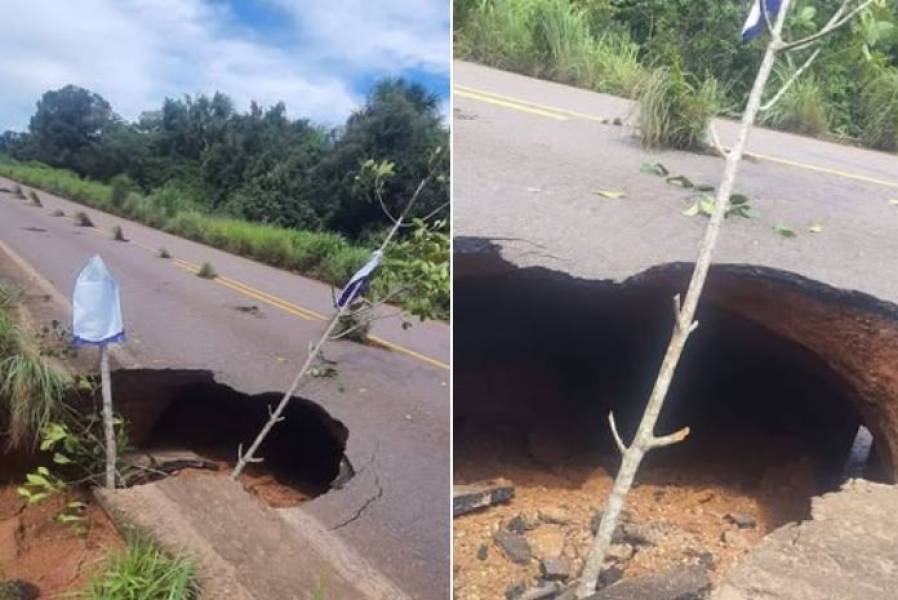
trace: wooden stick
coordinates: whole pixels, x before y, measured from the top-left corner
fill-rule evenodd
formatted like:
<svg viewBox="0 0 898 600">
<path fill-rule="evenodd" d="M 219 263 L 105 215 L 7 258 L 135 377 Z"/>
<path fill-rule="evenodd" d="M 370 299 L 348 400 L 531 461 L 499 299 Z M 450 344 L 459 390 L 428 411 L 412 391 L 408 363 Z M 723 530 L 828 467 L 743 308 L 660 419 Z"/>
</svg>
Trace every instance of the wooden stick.
<svg viewBox="0 0 898 600">
<path fill-rule="evenodd" d="M 114 428 L 110 373 L 108 353 L 108 346 L 104 343 L 100 348 L 100 366 L 104 429 L 105 433 L 106 457 L 105 484 L 107 489 L 115 489 L 116 485 L 115 469 L 116 461 L 116 444 Z"/>
</svg>

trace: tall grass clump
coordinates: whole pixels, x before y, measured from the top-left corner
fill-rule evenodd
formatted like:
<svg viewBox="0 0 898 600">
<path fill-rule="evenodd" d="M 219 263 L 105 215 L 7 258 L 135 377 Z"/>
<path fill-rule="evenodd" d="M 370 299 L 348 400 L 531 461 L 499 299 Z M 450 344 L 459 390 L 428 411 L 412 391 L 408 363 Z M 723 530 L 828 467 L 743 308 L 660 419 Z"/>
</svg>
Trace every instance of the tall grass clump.
<svg viewBox="0 0 898 600">
<path fill-rule="evenodd" d="M 639 125 L 643 146 L 651 148 L 702 149 L 706 143 L 708 123 L 716 111 L 718 100 L 717 86 L 715 80 L 707 80 L 699 84 L 691 83 L 683 72 L 677 69 L 657 68 L 646 80 L 639 90 Z"/>
<path fill-rule="evenodd" d="M 459 31 L 456 40 L 457 48 L 460 55 L 475 59 L 496 67 L 527 73 L 531 73 L 536 60 L 536 49 L 534 43 L 531 23 L 533 2 L 521 0 L 485 0 L 467 14 L 465 29 Z"/>
<path fill-rule="evenodd" d="M 861 105 L 862 127 L 861 138 L 865 144 L 877 149 L 888 151 L 898 151 L 898 69 L 891 68 L 881 70 L 867 81 L 863 88 L 861 96 Z"/>
<path fill-rule="evenodd" d="M 548 77 L 566 83 L 576 84 L 584 81 L 591 57 L 594 39 L 591 34 L 589 23 L 584 11 L 567 0 L 544 0 L 535 4 L 531 22 L 533 26 L 532 36 L 535 49 L 541 57 L 537 62 L 536 67 L 544 65 Z"/>
<path fill-rule="evenodd" d="M 828 106 L 824 91 L 812 74 L 805 74 L 797 79 L 783 95 L 763 116 L 763 123 L 778 129 L 814 136 L 826 134 L 830 129 L 830 120 Z M 785 84 L 794 73 L 795 68 L 792 64 L 777 69 L 777 78 L 780 84 L 775 89 Z"/>
<path fill-rule="evenodd" d="M 32 434 L 44 428 L 59 410 L 65 393 L 71 384 L 70 377 L 58 372 L 40 357 L 19 348 L 19 352 L 0 360 L 0 397 L 8 417 L 9 446 L 14 447 L 18 446 Z"/>
<path fill-rule="evenodd" d="M 197 273 L 198 277 L 206 279 L 214 279 L 218 276 L 217 272 L 214 267 L 210 262 L 204 262 L 201 266 Z"/>
<path fill-rule="evenodd" d="M 141 537 L 132 536 L 127 542 L 124 548 L 112 554 L 89 581 L 86 587 L 77 597 L 83 600 L 192 600 L 199 597 L 194 561 L 181 557 L 172 557 L 166 554 L 154 543 Z"/>
</svg>

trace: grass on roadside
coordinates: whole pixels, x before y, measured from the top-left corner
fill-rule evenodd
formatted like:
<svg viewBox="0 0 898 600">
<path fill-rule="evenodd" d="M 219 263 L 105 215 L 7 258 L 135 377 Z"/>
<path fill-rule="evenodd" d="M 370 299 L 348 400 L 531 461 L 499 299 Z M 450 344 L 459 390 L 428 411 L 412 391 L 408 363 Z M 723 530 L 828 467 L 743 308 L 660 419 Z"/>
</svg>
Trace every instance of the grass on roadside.
<svg viewBox="0 0 898 600">
<path fill-rule="evenodd" d="M 642 87 L 639 94 L 639 127 L 643 145 L 650 148 L 702 149 L 706 146 L 708 124 L 717 107 L 717 86 L 713 80 L 707 80 L 699 84 L 691 83 L 684 73 L 675 69 L 660 68 L 655 70 Z"/>
<path fill-rule="evenodd" d="M 0 286 L 0 403 L 5 428 L 8 432 L 10 446 L 18 446 L 31 435 L 43 428 L 57 411 L 65 393 L 71 384 L 70 378 L 56 370 L 25 343 L 24 336 L 14 322 L 12 314 L 15 306 L 21 299 L 22 291 L 15 285 L 3 282 Z"/>
<path fill-rule="evenodd" d="M 82 227 L 94 227 L 94 224 L 90 217 L 87 213 L 83 211 L 78 211 L 74 216 L 75 224 Z"/>
<path fill-rule="evenodd" d="M 147 197 L 130 191 L 123 200 L 120 189 L 113 194 L 112 186 L 79 178 L 76 174 L 37 163 L 18 163 L 14 161 L 0 161 L 0 175 L 14 179 L 73 200 L 93 208 L 134 220 L 176 235 L 278 267 L 291 270 L 341 287 L 367 259 L 370 251 L 353 245 L 336 233 L 294 230 L 199 212 L 178 198 L 173 190 L 164 188 Z M 86 212 L 80 211 L 76 216 L 76 223 L 83 226 L 93 226 Z"/>
<path fill-rule="evenodd" d="M 214 279 L 218 276 L 217 272 L 212 264 L 208 262 L 204 262 L 197 273 L 198 277 L 206 279 Z"/>
<path fill-rule="evenodd" d="M 199 590 L 196 581 L 195 564 L 190 560 L 180 556 L 172 557 L 163 552 L 155 543 L 138 536 L 128 539 L 124 548 L 112 554 L 89 581 L 86 587 L 77 597 L 83 600 L 192 600 L 199 597 Z"/>
<path fill-rule="evenodd" d="M 863 89 L 861 101 L 863 130 L 861 136 L 864 143 L 876 149 L 888 151 L 898 151 L 898 69 L 883 69 L 868 81 Z"/>
</svg>

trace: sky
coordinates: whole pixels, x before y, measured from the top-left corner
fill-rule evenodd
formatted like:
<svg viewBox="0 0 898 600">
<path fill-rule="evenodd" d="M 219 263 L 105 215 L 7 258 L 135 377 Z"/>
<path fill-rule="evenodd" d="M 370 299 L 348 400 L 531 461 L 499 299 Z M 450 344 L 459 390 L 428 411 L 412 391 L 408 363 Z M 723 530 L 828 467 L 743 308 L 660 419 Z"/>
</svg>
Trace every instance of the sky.
<svg viewBox="0 0 898 600">
<path fill-rule="evenodd" d="M 241 111 L 254 99 L 265 107 L 284 100 L 289 115 L 331 125 L 339 124 L 362 103 L 372 84 L 382 77 L 401 76 L 421 84 L 439 95 L 445 108 L 449 102 L 449 0 L 60 0 L 0 0 L 0 12 L 6 21 L 0 40 L 0 130 L 25 130 L 41 93 L 72 83 L 103 95 L 121 117 L 134 121 L 143 110 L 160 109 L 164 98 L 220 91 L 230 96 Z"/>
</svg>

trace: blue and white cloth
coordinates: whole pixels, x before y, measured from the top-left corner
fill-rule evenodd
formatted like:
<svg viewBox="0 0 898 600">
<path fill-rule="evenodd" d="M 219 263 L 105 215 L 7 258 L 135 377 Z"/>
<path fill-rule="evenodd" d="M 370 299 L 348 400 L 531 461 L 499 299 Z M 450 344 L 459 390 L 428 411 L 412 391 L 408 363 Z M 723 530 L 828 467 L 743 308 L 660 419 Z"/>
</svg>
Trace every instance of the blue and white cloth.
<svg viewBox="0 0 898 600">
<path fill-rule="evenodd" d="M 357 297 L 365 291 L 369 285 L 371 276 L 381 262 L 383 254 L 380 250 L 376 250 L 372 255 L 368 262 L 354 274 L 342 291 L 336 302 L 336 308 L 342 308 L 348 305 Z"/>
<path fill-rule="evenodd" d="M 767 27 L 761 7 L 761 1 L 765 2 L 771 24 L 780 10 L 781 0 L 752 0 L 752 6 L 741 33 L 743 43 L 753 39 L 766 30 Z"/>
<path fill-rule="evenodd" d="M 77 279 L 73 295 L 73 336 L 75 345 L 103 345 L 124 341 L 124 332 L 118 283 L 112 276 L 100 256 L 94 255 L 80 273 Z"/>
</svg>

